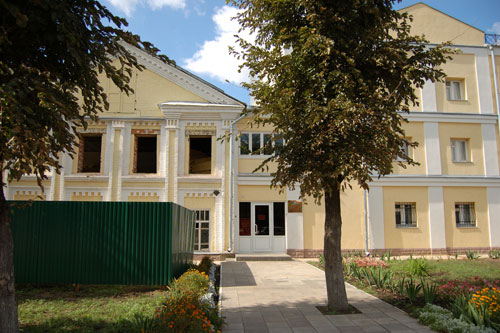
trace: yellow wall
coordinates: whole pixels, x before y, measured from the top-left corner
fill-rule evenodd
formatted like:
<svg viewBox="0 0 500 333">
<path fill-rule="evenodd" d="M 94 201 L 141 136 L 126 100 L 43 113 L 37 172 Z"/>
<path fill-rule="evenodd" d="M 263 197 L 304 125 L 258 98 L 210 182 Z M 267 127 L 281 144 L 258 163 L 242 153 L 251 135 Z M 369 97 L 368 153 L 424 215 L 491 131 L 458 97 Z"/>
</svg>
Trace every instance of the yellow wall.
<svg viewBox="0 0 500 333">
<path fill-rule="evenodd" d="M 73 192 L 70 199 L 72 201 L 102 201 L 103 199 L 101 192 Z"/>
<path fill-rule="evenodd" d="M 184 207 L 193 210 L 210 210 L 210 251 L 214 251 L 215 247 L 215 236 L 216 232 L 215 223 L 215 197 L 211 196 L 209 197 L 203 196 L 205 197 L 184 197 Z"/>
<path fill-rule="evenodd" d="M 428 193 L 426 187 L 383 187 L 384 213 L 384 228 L 385 248 L 430 248 Z M 416 210 L 417 228 L 397 228 L 395 217 L 395 202 L 407 202 L 416 204 Z"/>
<path fill-rule="evenodd" d="M 266 159 L 264 158 L 249 158 L 241 157 L 241 155 L 238 161 L 238 172 L 243 173 L 253 173 L 256 168 L 260 166 L 260 164 Z M 270 167 L 267 170 L 265 166 L 263 171 L 261 171 L 261 169 L 258 170 L 254 173 L 272 173 L 277 171 L 277 163 L 273 162 L 266 164 Z"/>
<path fill-rule="evenodd" d="M 445 216 L 446 241 L 447 247 L 485 247 L 490 246 L 489 240 L 487 196 L 486 189 L 479 187 L 444 187 L 443 189 Z M 455 202 L 473 202 L 475 206 L 476 222 L 477 227 L 473 228 L 457 228 L 455 216 Z"/>
<path fill-rule="evenodd" d="M 143 193 L 136 192 L 136 194 L 129 195 L 128 200 L 130 202 L 159 202 L 159 197 L 156 192 L 141 192 Z"/>
<path fill-rule="evenodd" d="M 443 175 L 484 175 L 484 167 L 482 143 L 482 135 L 481 124 L 449 123 L 439 123 L 439 129 L 440 147 L 442 171 Z M 452 162 L 451 153 L 450 139 L 468 139 L 468 155 L 472 162 Z"/>
<path fill-rule="evenodd" d="M 286 199 L 286 195 L 284 192 L 280 194 L 277 189 L 272 189 L 268 186 L 264 185 L 237 185 L 238 196 L 238 202 L 262 202 L 285 201 Z"/>
<path fill-rule="evenodd" d="M 341 194 L 342 230 L 342 240 L 341 245 L 342 249 L 364 249 L 364 218 L 363 197 L 362 190 L 353 186 L 353 190 L 347 190 Z M 320 205 L 315 204 L 314 199 L 309 197 L 305 199 L 308 203 L 303 205 L 304 249 L 323 249 L 324 243 L 324 223 L 325 219 L 324 204 L 323 198 Z"/>
<path fill-rule="evenodd" d="M 152 188 L 156 189 L 158 188 L 162 188 L 166 185 L 165 184 L 164 182 L 131 182 L 123 181 L 122 186 L 122 188 Z"/>
<path fill-rule="evenodd" d="M 410 153 L 414 161 L 420 163 L 420 165 L 414 166 L 408 166 L 406 163 L 406 169 L 396 163 L 393 164 L 394 168 L 394 174 L 426 174 L 426 164 L 425 147 L 425 143 L 424 126 L 422 122 L 411 122 L 403 125 L 405 132 L 405 137 L 411 138 L 411 141 L 417 142 L 420 144 L 414 148 L 410 148 Z"/>
<path fill-rule="evenodd" d="M 441 66 L 448 78 L 453 79 L 463 80 L 465 96 L 462 97 L 466 100 L 447 100 L 445 87 L 445 83 L 441 82 L 436 82 L 436 99 L 437 107 L 439 111 L 459 113 L 479 113 L 478 93 L 475 66 L 475 56 L 472 54 L 458 54 L 453 55 L 453 59 Z"/>
<path fill-rule="evenodd" d="M 37 191 L 18 191 L 20 190 L 16 191 L 13 197 L 13 200 L 22 200 L 20 201 L 27 200 L 44 200 L 46 199 L 46 195 Z"/>
<path fill-rule="evenodd" d="M 110 104 L 110 109 L 106 111 L 106 115 L 129 117 L 133 114 L 137 116 L 161 117 L 162 115 L 157 103 L 167 101 L 191 101 L 206 102 L 206 100 L 181 87 L 161 76 L 147 69 L 141 71 L 133 70 L 133 75 L 130 82 L 130 86 L 136 91 L 129 96 L 120 92 L 110 79 L 106 78 L 104 74 L 100 75 L 100 80 L 105 92 L 108 96 L 108 100 Z M 114 63 L 118 66 L 118 62 Z"/>
<path fill-rule="evenodd" d="M 474 45 L 483 46 L 484 42 L 484 36 L 483 32 L 443 13 L 428 6 L 422 3 L 418 3 L 414 5 L 401 10 L 413 16 L 414 20 L 411 24 L 411 33 L 418 35 L 424 34 L 427 39 L 432 43 L 439 43 L 449 41 L 456 45 Z"/>
</svg>

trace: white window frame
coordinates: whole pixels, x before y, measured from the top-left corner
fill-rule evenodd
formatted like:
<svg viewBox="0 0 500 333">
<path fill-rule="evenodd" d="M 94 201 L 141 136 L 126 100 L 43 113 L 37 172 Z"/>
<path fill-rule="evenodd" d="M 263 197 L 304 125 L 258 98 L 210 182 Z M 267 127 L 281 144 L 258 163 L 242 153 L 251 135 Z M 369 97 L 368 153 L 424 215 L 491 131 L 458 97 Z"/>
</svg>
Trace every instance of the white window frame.
<svg viewBox="0 0 500 333">
<path fill-rule="evenodd" d="M 465 97 L 464 81 L 463 80 L 451 79 L 445 81 L 446 96 L 447 100 L 452 101 L 461 101 L 466 100 Z"/>
<path fill-rule="evenodd" d="M 465 139 L 450 139 L 450 144 L 451 158 L 452 162 L 459 163 L 461 163 L 470 162 L 469 145 L 469 140 Z"/>
<path fill-rule="evenodd" d="M 412 158 L 412 148 L 409 144 L 405 142 L 400 148 L 400 151 L 402 151 L 410 158 Z M 400 162 L 405 161 L 404 159 L 399 156 L 396 156 L 395 161 L 399 161 Z M 407 138 L 405 138 L 409 141 L 411 141 L 411 139 Z"/>
<path fill-rule="evenodd" d="M 241 135 L 248 135 L 248 147 L 249 153 L 247 154 L 243 154 L 241 150 L 242 147 L 240 142 L 239 150 L 239 154 L 240 156 L 249 157 L 267 157 L 272 155 L 270 154 L 265 154 L 263 149 L 258 153 L 253 153 L 253 144 L 252 135 L 259 135 L 260 139 L 260 149 L 262 149 L 264 144 L 264 138 L 267 134 L 268 135 L 272 137 L 272 133 L 270 132 L 242 132 Z M 275 145 L 275 142 L 272 142 L 273 146 Z"/>
<path fill-rule="evenodd" d="M 210 252 L 211 248 L 211 209 L 201 209 L 199 210 L 195 210 L 195 232 L 198 236 L 198 243 L 196 243 L 196 234 L 195 236 L 194 252 Z M 208 243 L 206 243 L 207 247 L 202 249 L 201 246 L 202 245 L 201 240 L 201 231 L 207 228 L 202 228 L 197 225 L 203 223 L 208 223 Z M 197 248 L 198 245 L 198 250 Z"/>
<path fill-rule="evenodd" d="M 475 228 L 477 225 L 475 210 L 475 202 L 455 202 L 455 220 L 457 228 Z M 466 215 L 469 216 L 470 221 L 464 221 Z M 468 210 L 467 214 L 464 211 Z"/>
<path fill-rule="evenodd" d="M 396 227 L 399 228 L 416 228 L 417 226 L 417 222 L 416 203 L 414 202 L 396 202 L 394 208 L 395 206 L 395 219 Z M 407 205 L 411 211 L 411 220 L 409 220 L 410 217 L 406 217 Z M 400 218 L 400 222 L 398 225 L 396 217 L 399 210 Z M 399 208 L 397 207 L 400 206 Z"/>
</svg>

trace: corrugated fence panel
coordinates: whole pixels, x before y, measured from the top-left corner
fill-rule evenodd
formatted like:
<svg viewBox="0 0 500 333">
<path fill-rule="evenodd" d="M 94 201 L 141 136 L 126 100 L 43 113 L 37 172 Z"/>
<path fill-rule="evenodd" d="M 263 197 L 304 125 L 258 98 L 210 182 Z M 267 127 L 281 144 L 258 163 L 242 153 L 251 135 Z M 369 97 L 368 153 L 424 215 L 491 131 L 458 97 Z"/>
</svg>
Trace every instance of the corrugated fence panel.
<svg viewBox="0 0 500 333">
<path fill-rule="evenodd" d="M 14 255 L 16 283 L 70 283 L 93 284 L 135 284 L 166 285 L 172 278 L 181 274 L 192 261 L 194 245 L 194 212 L 171 203 L 135 202 L 70 202 L 52 201 L 27 203 L 18 201 L 11 201 L 11 225 L 14 241 Z"/>
</svg>

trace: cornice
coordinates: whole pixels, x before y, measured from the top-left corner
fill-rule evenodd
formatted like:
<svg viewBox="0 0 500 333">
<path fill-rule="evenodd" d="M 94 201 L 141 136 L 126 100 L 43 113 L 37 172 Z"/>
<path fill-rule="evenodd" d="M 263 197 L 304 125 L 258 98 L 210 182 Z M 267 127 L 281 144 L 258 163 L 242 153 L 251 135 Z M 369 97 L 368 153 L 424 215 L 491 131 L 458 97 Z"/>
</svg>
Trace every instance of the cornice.
<svg viewBox="0 0 500 333">
<path fill-rule="evenodd" d="M 403 117 L 410 121 L 433 122 L 440 122 L 463 123 L 472 123 L 491 124 L 495 124 L 497 120 L 497 114 L 491 114 L 456 113 L 440 112 L 421 112 L 417 111 L 408 113 L 401 112 Z"/>
</svg>

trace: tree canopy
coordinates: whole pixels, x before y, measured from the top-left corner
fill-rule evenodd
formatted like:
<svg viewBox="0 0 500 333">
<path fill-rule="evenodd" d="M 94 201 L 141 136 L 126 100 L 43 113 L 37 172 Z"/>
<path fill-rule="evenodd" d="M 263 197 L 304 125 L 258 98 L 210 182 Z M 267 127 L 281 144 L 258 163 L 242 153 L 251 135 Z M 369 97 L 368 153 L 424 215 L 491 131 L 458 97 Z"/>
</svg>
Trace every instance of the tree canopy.
<svg viewBox="0 0 500 333">
<path fill-rule="evenodd" d="M 402 125 L 405 121 L 404 112 L 408 112 L 411 105 L 418 103 L 415 89 L 423 87 L 426 81 L 437 81 L 445 76 L 438 66 L 450 58 L 445 44 L 430 48 L 423 36 L 411 36 L 410 31 L 411 18 L 405 13 L 393 10 L 393 0 L 357 0 L 349 1 L 299 0 L 232 0 L 228 2 L 240 9 L 237 19 L 242 28 L 254 33 L 255 43 L 239 38 L 239 43 L 243 51 L 234 53 L 243 60 L 254 80 L 245 84 L 259 105 L 253 112 L 257 124 L 273 124 L 275 132 L 285 139 L 285 144 L 263 163 L 276 162 L 278 166 L 271 184 L 281 187 L 300 185 L 302 196 L 311 195 L 318 200 L 325 196 L 326 219 L 325 224 L 325 252 L 329 306 L 344 310 L 347 306 L 344 292 L 335 303 L 330 292 L 334 285 L 328 285 L 333 275 L 333 269 L 342 272 L 340 256 L 340 191 L 354 182 L 366 190 L 373 177 L 392 173 L 394 158 L 399 157 L 402 166 L 416 163 L 400 149 L 404 144 L 417 145 L 406 138 Z M 336 289 L 343 288 L 343 278 L 336 276 Z"/>
<path fill-rule="evenodd" d="M 73 146 L 76 136 L 75 129 L 81 126 L 85 128 L 89 119 L 97 119 L 97 114 L 109 107 L 104 90 L 99 84 L 98 75 L 103 72 L 122 91 L 128 93 L 132 91 L 128 84 L 134 68 L 143 68 L 123 44 L 126 43 L 146 51 L 167 62 L 172 62 L 165 56 L 156 55 L 158 50 L 151 44 L 143 41 L 137 36 L 123 29 L 128 25 L 125 20 L 114 15 L 96 0 L 0 0 L 0 169 L 2 177 L 0 191 L 0 332 L 17 332 L 17 309 L 14 298 L 14 276 L 12 250 L 12 239 L 8 223 L 7 209 L 3 188 L 8 181 L 17 180 L 27 174 L 35 175 L 40 186 L 50 168 L 58 172 L 61 167 L 59 157 L 61 152 L 73 153 Z"/>
</svg>

